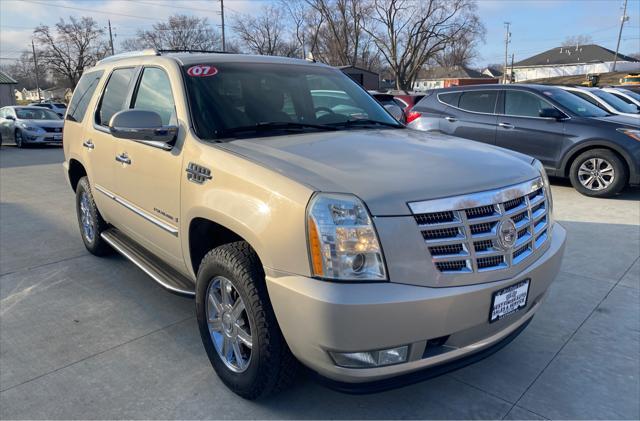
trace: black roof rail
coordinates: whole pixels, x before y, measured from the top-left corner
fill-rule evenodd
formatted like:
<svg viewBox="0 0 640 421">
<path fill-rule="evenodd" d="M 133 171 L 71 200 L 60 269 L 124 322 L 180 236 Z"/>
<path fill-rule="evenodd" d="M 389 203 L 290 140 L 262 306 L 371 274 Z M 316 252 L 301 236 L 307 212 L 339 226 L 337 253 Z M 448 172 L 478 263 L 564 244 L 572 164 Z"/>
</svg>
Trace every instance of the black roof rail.
<svg viewBox="0 0 640 421">
<path fill-rule="evenodd" d="M 224 51 L 215 50 L 193 49 L 158 49 L 160 50 L 156 50 L 159 54 L 166 53 L 207 53 L 226 54 L 230 54 L 230 52 Z"/>
</svg>

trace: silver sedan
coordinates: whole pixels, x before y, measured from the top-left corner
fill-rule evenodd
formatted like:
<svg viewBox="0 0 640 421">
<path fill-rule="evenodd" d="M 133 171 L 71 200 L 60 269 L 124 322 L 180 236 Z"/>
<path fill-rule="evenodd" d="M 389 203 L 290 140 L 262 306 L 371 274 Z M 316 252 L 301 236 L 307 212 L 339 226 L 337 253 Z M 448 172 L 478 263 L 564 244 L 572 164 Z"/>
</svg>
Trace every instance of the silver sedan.
<svg viewBox="0 0 640 421">
<path fill-rule="evenodd" d="M 63 121 L 58 114 L 45 108 L 30 106 L 9 106 L 0 109 L 0 142 L 7 140 L 13 140 L 18 147 L 22 147 L 28 144 L 62 144 L 63 136 Z"/>
</svg>

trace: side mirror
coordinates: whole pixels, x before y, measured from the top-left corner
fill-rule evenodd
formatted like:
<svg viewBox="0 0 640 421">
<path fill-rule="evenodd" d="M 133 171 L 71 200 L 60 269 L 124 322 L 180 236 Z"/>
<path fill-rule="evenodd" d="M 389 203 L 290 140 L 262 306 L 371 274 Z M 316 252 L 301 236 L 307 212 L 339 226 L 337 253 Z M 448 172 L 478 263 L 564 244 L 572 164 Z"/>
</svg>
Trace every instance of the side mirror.
<svg viewBox="0 0 640 421">
<path fill-rule="evenodd" d="M 556 120 L 560 120 L 564 118 L 565 118 L 565 116 L 562 112 L 555 108 L 545 108 L 541 110 L 540 109 L 539 115 L 540 117 L 545 118 L 551 118 Z"/>
<path fill-rule="evenodd" d="M 5 119 L 10 120 L 11 120 L 15 121 L 15 117 L 11 115 L 7 115 L 5 118 Z"/>
<path fill-rule="evenodd" d="M 394 118 L 400 122 L 404 122 L 404 113 L 402 109 L 397 105 L 393 104 L 388 104 L 384 105 L 384 107 Z"/>
<path fill-rule="evenodd" d="M 109 127 L 110 133 L 115 137 L 137 141 L 155 147 L 169 151 L 172 147 L 172 143 L 176 138 L 178 131 L 178 126 L 163 126 L 161 116 L 155 112 L 141 110 L 127 109 L 119 112 L 113 115 L 109 123 Z"/>
</svg>

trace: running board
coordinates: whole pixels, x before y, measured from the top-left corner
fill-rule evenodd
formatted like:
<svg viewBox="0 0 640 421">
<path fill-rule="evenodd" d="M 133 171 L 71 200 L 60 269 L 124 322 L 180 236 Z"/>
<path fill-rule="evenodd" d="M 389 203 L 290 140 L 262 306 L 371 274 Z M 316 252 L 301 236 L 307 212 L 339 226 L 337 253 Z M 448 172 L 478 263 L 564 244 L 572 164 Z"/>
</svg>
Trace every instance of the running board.
<svg viewBox="0 0 640 421">
<path fill-rule="evenodd" d="M 121 232 L 115 228 L 111 228 L 101 233 L 101 238 L 114 249 L 137 266 L 164 288 L 173 293 L 184 296 L 195 297 L 195 283 L 168 265 L 161 261 L 155 256 L 143 248 Z"/>
</svg>

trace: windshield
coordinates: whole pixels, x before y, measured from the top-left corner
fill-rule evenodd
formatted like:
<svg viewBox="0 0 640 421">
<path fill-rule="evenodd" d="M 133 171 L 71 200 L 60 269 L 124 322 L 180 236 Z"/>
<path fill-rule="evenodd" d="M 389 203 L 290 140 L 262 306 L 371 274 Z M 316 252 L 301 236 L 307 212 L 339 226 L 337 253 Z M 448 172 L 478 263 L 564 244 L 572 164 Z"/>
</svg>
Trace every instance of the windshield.
<svg viewBox="0 0 640 421">
<path fill-rule="evenodd" d="M 59 108 L 66 109 L 66 104 L 60 103 L 56 103 L 52 104 Z"/>
<path fill-rule="evenodd" d="M 37 120 L 58 120 L 60 119 L 59 115 L 52 111 L 45 108 L 19 108 L 15 110 L 18 119 Z"/>
<path fill-rule="evenodd" d="M 542 93 L 547 97 L 553 100 L 572 113 L 581 117 L 602 117 L 610 115 L 610 114 L 587 101 L 569 92 L 555 88 L 544 89 Z"/>
<path fill-rule="evenodd" d="M 284 131 L 304 131 L 361 129 L 366 128 L 402 127 L 364 90 L 340 71 L 321 66 L 262 63 L 224 63 L 212 65 L 185 65 L 184 70 L 187 90 L 196 133 L 201 139 L 220 139 L 237 137 L 241 134 L 247 136 L 280 134 Z"/>
<path fill-rule="evenodd" d="M 614 95 L 608 92 L 599 89 L 590 90 L 592 93 L 603 100 L 617 111 L 627 113 L 639 113 L 638 107 L 632 104 L 627 103 Z"/>
<path fill-rule="evenodd" d="M 636 101 L 640 101 L 640 94 L 637 93 L 633 91 L 626 89 L 618 89 L 626 95 L 636 100 Z"/>
</svg>

